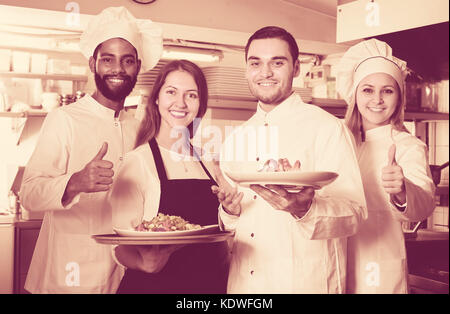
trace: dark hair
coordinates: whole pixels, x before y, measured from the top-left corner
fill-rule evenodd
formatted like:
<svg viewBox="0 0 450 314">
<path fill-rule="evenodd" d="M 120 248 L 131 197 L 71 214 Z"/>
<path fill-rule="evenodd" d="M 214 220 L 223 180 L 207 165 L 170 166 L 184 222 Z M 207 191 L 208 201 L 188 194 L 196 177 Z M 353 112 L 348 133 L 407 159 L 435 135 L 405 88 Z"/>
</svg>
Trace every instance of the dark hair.
<svg viewBox="0 0 450 314">
<path fill-rule="evenodd" d="M 147 142 L 152 138 L 158 135 L 161 123 L 161 116 L 159 112 L 158 105 L 156 104 L 161 88 L 164 84 L 167 77 L 171 72 L 179 70 L 184 71 L 192 75 L 197 86 L 199 99 L 199 109 L 196 118 L 202 118 L 206 112 L 208 99 L 208 91 L 206 79 L 201 69 L 197 65 L 190 61 L 186 60 L 174 60 L 164 66 L 160 71 L 156 79 L 147 105 L 145 109 L 145 114 L 140 126 L 136 140 L 136 147 Z M 193 121 L 188 127 L 190 134 L 191 139 L 195 133 Z"/>
<path fill-rule="evenodd" d="M 246 45 L 245 50 L 245 58 L 247 61 L 248 52 L 250 44 L 254 40 L 260 39 L 277 38 L 283 40 L 289 44 L 289 50 L 294 62 L 298 59 L 299 55 L 299 49 L 295 39 L 291 34 L 284 29 L 276 26 L 267 26 L 256 31 L 249 39 Z"/>
</svg>

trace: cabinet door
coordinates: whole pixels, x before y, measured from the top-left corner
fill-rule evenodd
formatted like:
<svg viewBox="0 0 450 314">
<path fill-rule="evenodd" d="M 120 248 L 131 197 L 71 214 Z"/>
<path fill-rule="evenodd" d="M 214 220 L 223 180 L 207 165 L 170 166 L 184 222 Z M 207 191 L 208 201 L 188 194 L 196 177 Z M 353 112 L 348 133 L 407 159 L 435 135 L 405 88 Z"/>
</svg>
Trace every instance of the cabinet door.
<svg viewBox="0 0 450 314">
<path fill-rule="evenodd" d="M 15 257 L 14 282 L 14 293 L 20 294 L 24 294 L 29 293 L 24 290 L 24 286 L 29 267 L 36 243 L 39 234 L 40 228 L 22 228 L 18 227 L 16 230 Z"/>
<path fill-rule="evenodd" d="M 14 235 L 14 228 L 12 224 L 0 224 L 0 288 L 0 294 L 9 294 L 13 292 L 13 257 Z"/>
</svg>

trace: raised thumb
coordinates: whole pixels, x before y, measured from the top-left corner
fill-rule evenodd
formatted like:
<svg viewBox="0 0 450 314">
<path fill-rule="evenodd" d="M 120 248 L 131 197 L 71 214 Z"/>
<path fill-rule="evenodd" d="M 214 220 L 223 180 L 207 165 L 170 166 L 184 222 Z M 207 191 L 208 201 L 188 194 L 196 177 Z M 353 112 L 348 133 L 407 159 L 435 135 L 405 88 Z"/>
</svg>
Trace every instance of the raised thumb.
<svg viewBox="0 0 450 314">
<path fill-rule="evenodd" d="M 388 166 L 395 165 L 397 164 L 395 157 L 396 151 L 396 145 L 394 144 L 392 144 L 389 149 L 388 154 Z"/>
<path fill-rule="evenodd" d="M 99 151 L 96 155 L 91 161 L 102 160 L 105 155 L 106 155 L 108 148 L 108 143 L 106 142 L 105 141 L 102 145 L 102 146 Z"/>
<path fill-rule="evenodd" d="M 213 164 L 212 171 L 213 169 L 213 174 L 218 184 L 220 185 L 220 182 L 218 181 L 221 181 L 223 177 L 220 167 L 220 165 L 219 161 L 215 160 L 213 160 Z"/>
</svg>

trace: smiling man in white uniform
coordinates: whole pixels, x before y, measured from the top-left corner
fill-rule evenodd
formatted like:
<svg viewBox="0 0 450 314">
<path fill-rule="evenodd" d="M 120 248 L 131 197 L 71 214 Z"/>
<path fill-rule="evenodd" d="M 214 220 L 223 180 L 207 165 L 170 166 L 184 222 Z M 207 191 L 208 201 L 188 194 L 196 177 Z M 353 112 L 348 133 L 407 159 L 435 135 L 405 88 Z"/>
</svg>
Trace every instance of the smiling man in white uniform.
<svg viewBox="0 0 450 314">
<path fill-rule="evenodd" d="M 299 95 L 293 93 L 292 86 L 293 78 L 299 75 L 298 47 L 292 35 L 279 27 L 266 27 L 256 32 L 249 40 L 246 47 L 247 79 L 251 92 L 259 100 L 256 114 L 226 139 L 221 154 L 221 172 L 234 171 L 255 171 L 269 158 L 277 160 L 284 158 L 293 164 L 300 160 L 301 172 L 316 171 L 327 171 L 339 173 L 337 180 L 320 190 L 306 188 L 302 191 L 288 191 L 279 186 L 253 185 L 249 188 L 239 187 L 230 191 L 224 178 L 219 178 L 219 188 L 213 188 L 222 204 L 219 214 L 225 229 L 236 231 L 232 252 L 232 258 L 227 293 L 343 293 L 345 289 L 346 261 L 346 237 L 355 234 L 360 223 L 367 215 L 365 200 L 358 164 L 353 148 L 351 135 L 341 121 L 316 106 L 303 103 Z"/>
<path fill-rule="evenodd" d="M 75 103 L 57 109 L 48 114 L 44 123 L 34 152 L 26 167 L 20 194 L 22 204 L 28 211 L 46 211 L 24 288 L 33 293 L 115 293 L 123 274 L 112 259 L 109 246 L 98 244 L 90 237 L 94 234 L 111 233 L 111 212 L 103 205 L 108 190 L 114 179 L 114 172 L 119 166 L 124 154 L 133 148 L 138 125 L 138 120 L 126 116 L 122 110 L 126 96 L 132 91 L 141 68 L 146 71 L 155 66 L 162 52 L 162 30 L 149 20 L 138 21 L 124 7 L 112 7 L 106 9 L 92 19 L 81 38 L 80 48 L 89 61 L 90 70 L 94 73 L 97 88 L 92 95 L 87 95 Z"/>
</svg>

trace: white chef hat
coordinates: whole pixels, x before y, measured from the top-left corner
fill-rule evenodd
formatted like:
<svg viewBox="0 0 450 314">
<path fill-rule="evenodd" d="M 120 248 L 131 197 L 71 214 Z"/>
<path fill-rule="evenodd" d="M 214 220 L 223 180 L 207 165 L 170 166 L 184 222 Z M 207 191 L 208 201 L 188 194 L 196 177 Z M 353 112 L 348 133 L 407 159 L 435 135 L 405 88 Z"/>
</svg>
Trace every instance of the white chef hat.
<svg viewBox="0 0 450 314">
<path fill-rule="evenodd" d="M 345 100 L 349 106 L 353 107 L 355 104 L 355 95 L 358 84 L 367 76 L 374 73 L 386 73 L 392 76 L 397 82 L 400 89 L 402 100 L 402 107 L 404 107 L 405 97 L 405 79 L 408 73 L 405 61 L 398 59 L 392 55 L 392 48 L 386 43 L 373 38 L 359 43 L 348 49 L 341 59 L 337 67 L 336 88 L 338 92 Z"/>
<path fill-rule="evenodd" d="M 91 19 L 87 27 L 81 36 L 80 41 L 80 48 L 84 56 L 89 59 L 93 54 L 97 46 L 107 40 L 113 38 L 123 38 L 136 48 L 141 64 L 143 71 L 147 71 L 153 68 L 158 62 L 162 54 L 163 47 L 162 38 L 162 29 L 150 20 L 137 20 L 125 7 L 110 7 L 105 9 L 99 14 Z"/>
</svg>

